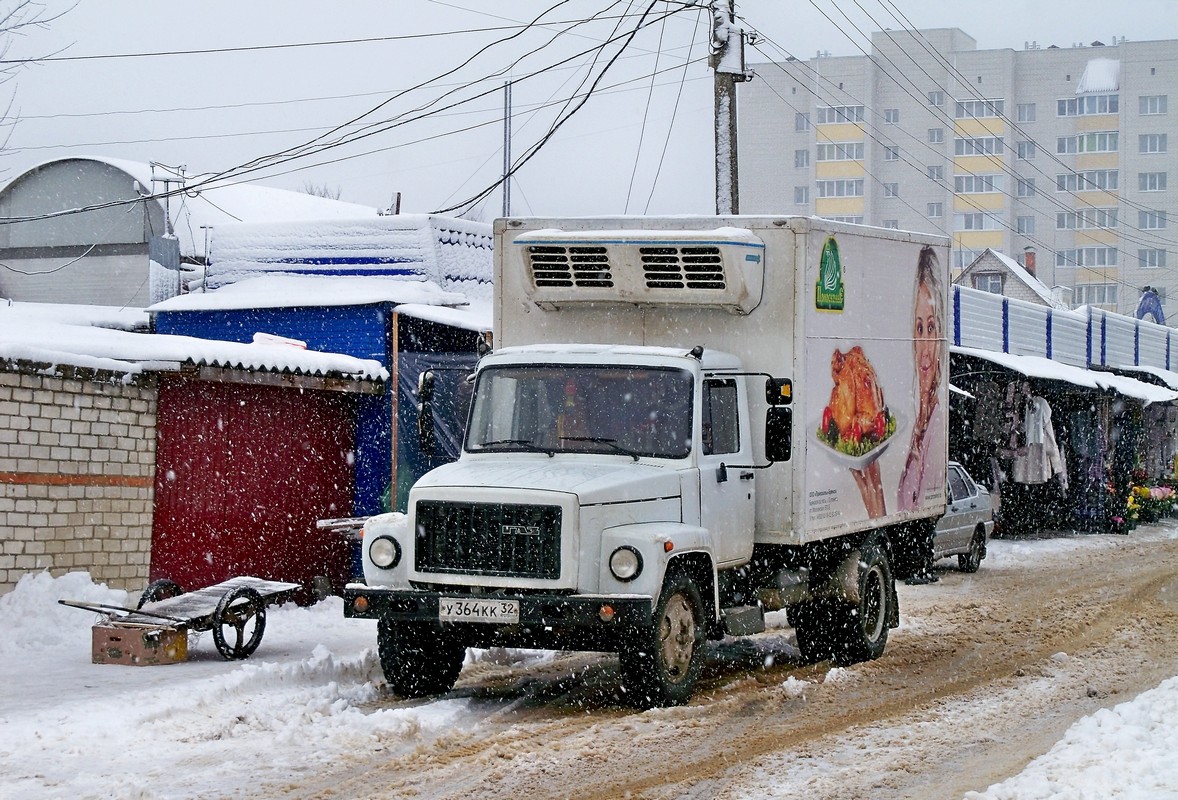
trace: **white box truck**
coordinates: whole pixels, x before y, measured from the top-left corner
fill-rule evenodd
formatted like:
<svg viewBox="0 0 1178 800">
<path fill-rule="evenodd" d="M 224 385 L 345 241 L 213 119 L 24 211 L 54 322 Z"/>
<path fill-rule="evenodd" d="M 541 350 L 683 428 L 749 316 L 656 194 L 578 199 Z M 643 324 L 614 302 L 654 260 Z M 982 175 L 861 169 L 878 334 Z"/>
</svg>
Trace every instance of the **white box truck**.
<svg viewBox="0 0 1178 800">
<path fill-rule="evenodd" d="M 688 701 L 700 670 L 705 640 L 764 631 L 764 613 L 785 608 L 804 658 L 848 664 L 879 657 L 899 616 L 894 580 L 931 564 L 932 526 L 944 511 L 948 432 L 947 241 L 940 237 L 805 218 L 757 217 L 502 219 L 495 222 L 495 351 L 482 357 L 473 376 L 473 398 L 461 457 L 422 476 L 410 493 L 407 514 L 372 517 L 363 531 L 364 581 L 345 590 L 345 616 L 378 619 L 378 648 L 384 673 L 396 693 L 417 697 L 450 690 L 470 647 L 587 649 L 619 652 L 623 689 L 637 706 L 670 705 Z M 428 413 L 431 375 L 424 374 L 420 401 Z"/>
</svg>

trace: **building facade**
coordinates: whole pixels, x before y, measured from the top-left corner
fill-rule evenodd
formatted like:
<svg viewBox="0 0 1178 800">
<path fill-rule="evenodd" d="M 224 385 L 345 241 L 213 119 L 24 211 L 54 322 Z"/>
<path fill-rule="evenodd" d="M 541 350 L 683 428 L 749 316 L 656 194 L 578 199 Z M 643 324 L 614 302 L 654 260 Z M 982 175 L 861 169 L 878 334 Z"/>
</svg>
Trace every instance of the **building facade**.
<svg viewBox="0 0 1178 800">
<path fill-rule="evenodd" d="M 742 85 L 738 100 L 741 213 L 795 213 L 950 235 L 956 275 L 988 248 L 1015 257 L 1049 287 L 1068 290 L 1073 304 L 1132 314 L 1144 286 L 1178 298 L 1177 203 L 1167 184 L 1170 171 L 1178 174 L 1178 127 L 1168 109 L 1168 94 L 1178 94 L 1178 41 L 1128 42 L 1061 47 L 1025 43 L 1024 49 L 977 50 L 975 40 L 958 29 L 876 32 L 869 56 L 818 58 L 752 65 L 757 78 Z"/>
</svg>

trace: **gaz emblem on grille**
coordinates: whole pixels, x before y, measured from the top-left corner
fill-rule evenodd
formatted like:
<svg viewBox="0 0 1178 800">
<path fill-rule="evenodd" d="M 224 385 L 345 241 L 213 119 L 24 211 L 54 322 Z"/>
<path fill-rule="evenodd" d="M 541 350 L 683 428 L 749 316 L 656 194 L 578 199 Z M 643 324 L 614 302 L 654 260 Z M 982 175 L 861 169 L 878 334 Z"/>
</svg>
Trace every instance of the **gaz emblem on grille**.
<svg viewBox="0 0 1178 800">
<path fill-rule="evenodd" d="M 501 534 L 505 536 L 537 536 L 541 535 L 541 526 L 512 525 L 501 525 Z"/>
</svg>

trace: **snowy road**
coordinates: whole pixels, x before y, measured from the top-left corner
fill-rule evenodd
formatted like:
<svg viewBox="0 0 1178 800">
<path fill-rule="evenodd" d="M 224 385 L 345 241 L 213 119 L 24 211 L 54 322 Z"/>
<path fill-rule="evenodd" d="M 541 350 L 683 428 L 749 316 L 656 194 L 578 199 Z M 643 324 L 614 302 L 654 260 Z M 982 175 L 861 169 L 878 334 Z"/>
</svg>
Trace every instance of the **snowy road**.
<svg viewBox="0 0 1178 800">
<path fill-rule="evenodd" d="M 779 614 L 761 637 L 712 647 L 703 688 L 689 707 L 636 712 L 619 701 L 616 658 L 594 654 L 482 653 L 466 666 L 454 692 L 433 702 L 401 701 L 385 692 L 372 650 L 375 631 L 370 623 L 344 620 L 337 600 L 308 609 L 272 609 L 269 628 L 257 655 L 245 663 L 222 663 L 205 636 L 184 665 L 138 668 L 89 665 L 89 614 L 53 604 L 58 595 L 118 602 L 118 595 L 79 576 L 31 581 L 0 600 L 0 672 L 7 679 L 0 711 L 0 772 L 7 777 L 3 797 L 500 798 L 815 798 L 983 797 L 998 800 L 1059 796 L 1059 787 L 1025 768 L 1087 714 L 1122 703 L 1178 674 L 1178 524 L 1141 528 L 1130 537 L 1090 536 L 992 543 L 991 556 L 975 576 L 944 569 L 937 585 L 900 588 L 902 620 L 881 660 L 845 669 L 799 665 L 791 632 Z M 1116 774 L 1117 757 L 1107 749 L 1078 760 L 1102 766 L 1086 786 L 1099 797 L 1178 797 L 1170 772 L 1134 765 L 1132 780 Z M 1101 778 L 1121 792 L 1099 792 Z"/>
</svg>

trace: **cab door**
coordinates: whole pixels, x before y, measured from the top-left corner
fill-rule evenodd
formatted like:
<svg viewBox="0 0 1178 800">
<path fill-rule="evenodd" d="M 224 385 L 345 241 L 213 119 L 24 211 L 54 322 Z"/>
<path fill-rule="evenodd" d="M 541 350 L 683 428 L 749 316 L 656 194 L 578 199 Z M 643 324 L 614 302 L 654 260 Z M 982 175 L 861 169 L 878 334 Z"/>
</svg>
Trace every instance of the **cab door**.
<svg viewBox="0 0 1178 800">
<path fill-rule="evenodd" d="M 755 471 L 747 467 L 752 463 L 751 439 L 742 379 L 731 377 L 712 377 L 704 379 L 701 404 L 700 517 L 702 525 L 714 534 L 716 547 L 716 557 L 721 565 L 745 560 L 751 555 L 755 521 Z"/>
</svg>

